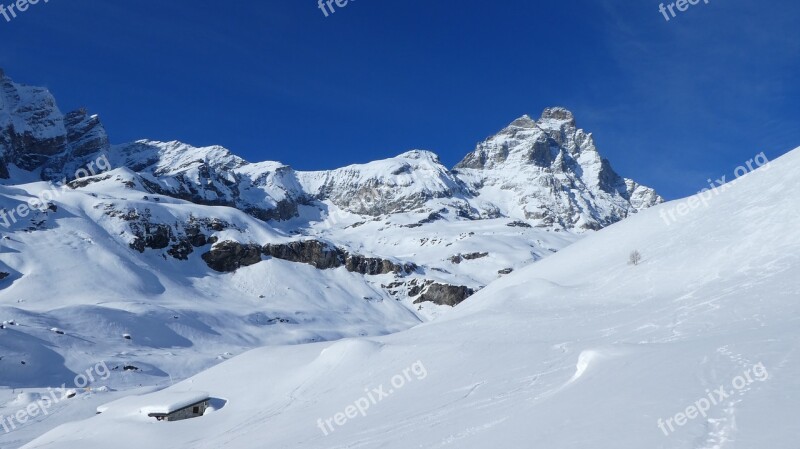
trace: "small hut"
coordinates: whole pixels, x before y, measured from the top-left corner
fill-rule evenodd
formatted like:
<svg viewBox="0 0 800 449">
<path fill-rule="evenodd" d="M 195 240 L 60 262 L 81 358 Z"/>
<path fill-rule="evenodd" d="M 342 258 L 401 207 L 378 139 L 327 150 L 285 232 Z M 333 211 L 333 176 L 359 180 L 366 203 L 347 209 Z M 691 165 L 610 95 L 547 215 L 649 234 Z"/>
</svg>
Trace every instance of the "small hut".
<svg viewBox="0 0 800 449">
<path fill-rule="evenodd" d="M 155 418 L 159 421 L 176 421 L 204 416 L 203 415 L 210 405 L 210 398 L 208 393 L 202 392 L 171 392 L 167 394 L 160 394 L 155 397 L 159 400 L 159 404 L 147 406 L 141 409 L 142 413 L 146 414 L 150 417 Z"/>
</svg>

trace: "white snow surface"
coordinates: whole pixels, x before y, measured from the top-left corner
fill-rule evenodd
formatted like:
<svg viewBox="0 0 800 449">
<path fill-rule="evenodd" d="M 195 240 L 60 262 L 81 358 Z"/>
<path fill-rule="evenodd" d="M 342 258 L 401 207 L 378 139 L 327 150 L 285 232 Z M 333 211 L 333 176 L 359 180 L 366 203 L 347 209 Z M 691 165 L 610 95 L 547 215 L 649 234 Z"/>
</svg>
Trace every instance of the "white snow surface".
<svg viewBox="0 0 800 449">
<path fill-rule="evenodd" d="M 247 352 L 179 383 L 167 391 L 203 390 L 221 401 L 213 414 L 170 424 L 138 419 L 134 406 L 63 425 L 23 447 L 79 449 L 162 447 L 195 449 L 306 448 L 498 448 L 699 449 L 756 448 L 796 449 L 800 436 L 797 424 L 800 391 L 800 283 L 800 234 L 797 230 L 800 190 L 800 148 L 746 176 L 698 208 L 696 198 L 659 205 L 584 238 L 556 254 L 494 282 L 447 315 L 399 333 L 300 345 L 276 345 Z M 691 419 L 675 417 L 722 386 L 727 397 Z M 661 217 L 682 204 L 695 205 L 690 212 L 669 225 Z M 628 253 L 638 249 L 644 257 L 638 266 L 628 265 Z M 665 436 L 658 421 L 673 423 L 674 431 Z"/>
<path fill-rule="evenodd" d="M 46 395 L 49 387 L 75 387 L 74 378 L 99 363 L 105 363 L 112 375 L 77 390 L 77 397 L 54 405 L 50 414 L 36 416 L 7 433 L 0 431 L 0 448 L 17 448 L 60 424 L 93 416 L 97 407 L 127 395 L 161 389 L 251 349 L 267 345 L 290 345 L 388 334 L 405 330 L 451 309 L 429 303 L 413 304 L 405 286 L 393 297 L 384 286 L 415 278 L 480 288 L 500 278 L 499 269 L 518 268 L 545 257 L 578 239 L 577 234 L 533 228 L 508 226 L 510 219 L 464 220 L 448 215 L 419 227 L 408 227 L 429 216 L 427 212 L 400 213 L 378 219 L 349 213 L 328 202 L 324 215 L 315 207 L 302 207 L 300 217 L 286 222 L 265 223 L 235 208 L 197 204 L 143 191 L 137 174 L 124 167 L 96 176 L 84 187 L 52 190 L 52 185 L 42 182 L 0 187 L 0 208 L 9 211 L 48 191 L 57 210 L 35 211 L 14 221 L 7 212 L 0 248 L 0 271 L 10 274 L 0 282 L 0 321 L 14 322 L 0 332 L 0 415 L 9 417 L 21 408 L 14 402 L 20 390 Z M 232 273 L 215 273 L 199 256 L 212 246 L 196 249 L 186 262 L 174 259 L 161 251 L 147 249 L 141 254 L 128 246 L 135 239 L 128 222 L 115 215 L 133 210 L 146 213 L 153 223 L 185 223 L 191 219 L 217 219 L 231 226 L 211 234 L 221 241 L 230 240 L 261 245 L 313 238 L 333 242 L 356 254 L 416 262 L 421 271 L 400 279 L 393 275 L 363 276 L 341 268 L 330 270 L 268 258 Z M 452 263 L 453 255 L 486 252 L 486 257 Z"/>
</svg>

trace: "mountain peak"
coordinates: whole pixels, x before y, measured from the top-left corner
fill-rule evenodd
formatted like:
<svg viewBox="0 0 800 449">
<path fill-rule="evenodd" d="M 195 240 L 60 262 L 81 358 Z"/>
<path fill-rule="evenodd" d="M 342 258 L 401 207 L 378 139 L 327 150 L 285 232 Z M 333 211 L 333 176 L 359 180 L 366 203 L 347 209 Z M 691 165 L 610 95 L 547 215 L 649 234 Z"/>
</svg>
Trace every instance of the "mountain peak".
<svg viewBox="0 0 800 449">
<path fill-rule="evenodd" d="M 528 129 L 541 128 L 548 129 L 565 125 L 572 127 L 576 127 L 574 115 L 571 111 L 563 107 L 557 106 L 544 109 L 539 120 L 533 119 L 530 115 L 526 114 L 511 122 L 506 129 L 514 130 L 517 129 Z"/>
<path fill-rule="evenodd" d="M 575 121 L 574 114 L 566 108 L 562 107 L 552 107 L 544 109 L 542 113 L 540 121 L 553 120 L 553 121 L 566 122 L 571 125 L 575 127 Z"/>
<path fill-rule="evenodd" d="M 435 164 L 440 164 L 439 156 L 435 153 L 427 150 L 420 150 L 417 149 L 413 150 L 407 151 L 397 156 L 397 158 L 402 158 L 416 160 L 424 160 L 429 161 Z"/>
<path fill-rule="evenodd" d="M 473 190 L 479 192 L 488 202 L 490 198 L 513 207 L 507 209 L 512 216 L 538 222 L 540 226 L 585 229 L 598 229 L 620 220 L 633 213 L 663 201 L 653 190 L 618 175 L 597 151 L 591 135 L 576 127 L 573 113 L 562 107 L 552 107 L 544 110 L 540 119 L 536 122 L 525 115 L 494 136 L 482 142 L 455 167 L 456 172 Z"/>
<path fill-rule="evenodd" d="M 536 121 L 532 119 L 529 115 L 526 114 L 513 121 L 508 127 L 524 128 L 528 129 L 536 127 Z"/>
</svg>

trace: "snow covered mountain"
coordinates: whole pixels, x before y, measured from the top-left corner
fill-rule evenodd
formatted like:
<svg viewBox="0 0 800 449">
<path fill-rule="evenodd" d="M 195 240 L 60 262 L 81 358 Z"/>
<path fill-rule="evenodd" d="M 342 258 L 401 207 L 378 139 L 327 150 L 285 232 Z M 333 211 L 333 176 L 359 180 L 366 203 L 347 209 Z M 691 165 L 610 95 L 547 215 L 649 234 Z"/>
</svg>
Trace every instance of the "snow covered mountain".
<svg viewBox="0 0 800 449">
<path fill-rule="evenodd" d="M 675 223 L 666 223 L 661 215 L 676 207 L 700 203 L 698 197 L 664 204 L 593 234 L 546 259 L 495 282 L 440 319 L 390 336 L 258 349 L 224 363 L 161 392 L 123 399 L 104 407 L 102 415 L 62 426 L 24 447 L 28 449 L 55 447 L 67 449 L 156 446 L 199 449 L 208 448 L 443 448 L 519 447 L 629 449 L 795 448 L 800 437 L 800 427 L 793 425 L 800 388 L 798 277 L 800 273 L 800 234 L 796 230 L 800 189 L 800 153 L 798 149 L 748 175 Z M 207 391 L 218 405 L 212 414 L 178 423 L 155 423 L 141 412 L 164 403 L 171 393 Z M 638 248 L 644 257 L 639 265 L 628 265 L 628 253 Z"/>
<path fill-rule="evenodd" d="M 60 423 L 93 414 L 95 402 L 161 388 L 251 349 L 266 345 L 291 345 L 360 337 L 376 337 L 404 330 L 441 315 L 499 279 L 559 251 L 590 233 L 661 202 L 653 191 L 617 175 L 597 153 L 589 135 L 577 129 L 568 111 L 549 108 L 540 121 L 522 118 L 482 144 L 454 169 L 447 169 L 431 151 L 414 150 L 390 159 L 325 171 L 303 173 L 279 162 L 250 163 L 220 146 L 199 148 L 180 142 L 141 141 L 113 146 L 98 116 L 83 110 L 63 114 L 48 90 L 16 83 L 0 72 L 0 324 L 0 387 L 0 415 L 6 415 L 50 386 L 60 385 L 101 361 L 114 373 L 106 384 L 110 391 L 80 391 L 78 401 L 60 403 L 57 413 L 34 419 L 10 433 L 0 433 L 0 447 L 18 447 Z M 33 396 L 16 397 L 20 387 Z"/>
<path fill-rule="evenodd" d="M 324 172 L 308 172 L 299 174 L 303 188 L 318 200 L 329 200 L 340 209 L 356 214 L 377 216 L 431 209 L 430 205 L 433 200 L 441 200 L 468 215 L 470 207 L 467 201 L 473 194 L 456 176 L 443 166 L 435 154 L 427 151 L 413 150 L 391 159 Z"/>
<path fill-rule="evenodd" d="M 377 216 L 431 209 L 431 201 L 445 199 L 461 216 L 474 219 L 499 216 L 528 219 L 541 226 L 565 229 L 598 229 L 663 200 L 653 191 L 616 174 L 595 148 L 591 135 L 577 128 L 572 113 L 561 108 L 547 108 L 538 122 L 524 116 L 481 144 L 451 171 L 444 167 L 435 154 L 424 151 L 410 151 L 392 159 L 323 172 L 297 172 L 277 161 L 251 164 L 221 147 L 197 148 L 178 142 L 141 141 L 112 147 L 98 117 L 83 110 L 62 114 L 47 89 L 16 84 L 0 70 L 0 175 L 9 185 L 33 179 L 18 173 L 23 170 L 44 180 L 72 179 L 90 161 L 104 155 L 110 158 L 114 168 L 126 168 L 137 174 L 146 190 L 202 204 L 234 206 L 262 220 L 285 220 L 297 216 L 298 205 L 327 200 L 343 210 L 362 215 Z M 17 176 L 10 176 L 9 168 L 18 169 Z"/>
<path fill-rule="evenodd" d="M 481 143 L 456 166 L 457 174 L 489 201 L 498 207 L 505 215 L 530 220 L 540 226 L 557 226 L 567 229 L 599 229 L 646 208 L 660 203 L 664 200 L 651 189 L 618 175 L 598 152 L 591 134 L 577 128 L 572 113 L 562 108 L 547 108 L 537 122 L 526 115 L 516 120 L 496 135 Z"/>
<path fill-rule="evenodd" d="M 3 86 L 0 111 L 0 175 L 8 186 L 39 181 L 71 181 L 69 188 L 80 192 L 92 184 L 92 195 L 114 195 L 115 203 L 94 205 L 105 208 L 106 216 L 129 222 L 128 228 L 114 237 L 138 251 L 162 251 L 164 256 L 186 261 L 196 249 L 221 241 L 215 233 L 229 228 L 217 222 L 212 232 L 200 233 L 195 221 L 214 222 L 213 208 L 180 222 L 158 202 L 165 197 L 198 205 L 232 207 L 262 221 L 258 224 L 284 235 L 325 240 L 323 244 L 364 251 L 369 257 L 414 264 L 429 272 L 425 283 L 437 276 L 445 283 L 474 290 L 483 287 L 499 272 L 507 272 L 563 247 L 588 229 L 598 229 L 662 201 L 656 193 L 616 174 L 597 152 L 590 135 L 576 128 L 572 114 L 561 108 L 547 109 L 539 121 L 524 117 L 481 144 L 453 170 L 446 168 L 432 152 L 413 150 L 391 159 L 322 172 L 298 172 L 279 162 L 250 163 L 219 146 L 200 148 L 178 142 L 141 141 L 112 146 L 97 116 L 81 110 L 62 115 L 48 90 L 15 83 L 0 71 L 0 82 Z M 459 245 L 477 232 L 484 235 L 513 234 L 527 250 L 510 257 L 491 250 L 491 239 L 481 238 L 486 245 Z M 443 261 L 484 259 L 479 273 L 463 276 L 453 273 L 458 267 L 441 266 Z M 419 241 L 410 244 L 394 230 L 418 229 Z M 436 247 L 436 257 L 417 256 L 426 245 Z M 241 245 L 263 245 L 271 242 L 236 239 L 231 242 Z M 149 200 L 146 206 L 126 204 L 130 196 Z M 566 231 L 567 237 L 552 239 L 549 231 Z M 238 260 L 226 265 L 238 269 Z M 443 258 L 442 247 L 452 253 Z M 360 240 L 350 230 L 357 229 Z M 319 261 L 305 260 L 315 266 Z"/>
</svg>

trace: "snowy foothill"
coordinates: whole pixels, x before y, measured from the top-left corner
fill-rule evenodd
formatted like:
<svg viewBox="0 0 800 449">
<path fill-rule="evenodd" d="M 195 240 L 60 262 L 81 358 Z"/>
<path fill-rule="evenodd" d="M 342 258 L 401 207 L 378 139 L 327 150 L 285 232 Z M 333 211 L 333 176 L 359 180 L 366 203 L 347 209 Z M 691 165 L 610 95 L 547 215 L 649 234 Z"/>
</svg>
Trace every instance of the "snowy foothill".
<svg viewBox="0 0 800 449">
<path fill-rule="evenodd" d="M 800 260 L 800 234 L 796 232 L 797 199 L 800 194 L 800 148 L 772 162 L 770 171 L 756 170 L 719 195 L 716 201 L 671 225 L 663 223 L 658 206 L 584 238 L 553 255 L 495 281 L 452 311 L 433 321 L 391 335 L 289 346 L 273 346 L 249 351 L 173 386 L 173 392 L 200 389 L 229 401 L 223 409 L 202 418 L 160 426 L 106 413 L 62 426 L 26 445 L 26 449 L 53 447 L 79 449 L 152 446 L 245 449 L 267 447 L 341 448 L 345 447 L 426 448 L 546 447 L 551 448 L 696 448 L 753 447 L 792 448 L 800 438 L 800 428 L 791 424 L 800 394 L 800 360 L 797 356 Z M 427 373 L 424 381 L 412 383 L 326 435 L 318 430 L 318 418 L 334 416 L 375 386 L 422 359 Z M 665 436 L 658 423 L 682 412 L 721 385 L 730 389 L 722 401 Z M 637 266 L 627 264 L 629 253 L 638 248 L 643 258 Z"/>
</svg>

